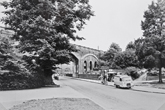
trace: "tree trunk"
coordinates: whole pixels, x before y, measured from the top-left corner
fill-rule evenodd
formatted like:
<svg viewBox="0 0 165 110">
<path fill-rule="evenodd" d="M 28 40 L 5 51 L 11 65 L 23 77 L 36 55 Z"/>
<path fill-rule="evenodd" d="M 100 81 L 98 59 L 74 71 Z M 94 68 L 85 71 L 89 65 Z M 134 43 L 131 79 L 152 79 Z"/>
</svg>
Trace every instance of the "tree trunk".
<svg viewBox="0 0 165 110">
<path fill-rule="evenodd" d="M 45 81 L 45 85 L 53 85 L 54 83 L 53 82 L 52 75 L 53 73 L 51 69 L 47 68 L 45 69 L 44 67 L 44 75 Z"/>
<path fill-rule="evenodd" d="M 162 78 L 162 67 L 159 67 L 159 83 L 163 83 Z"/>
<path fill-rule="evenodd" d="M 161 54 L 159 59 L 160 59 L 159 65 L 160 63 L 159 68 L 159 83 L 163 83 L 162 78 L 162 61 Z"/>
<path fill-rule="evenodd" d="M 45 86 L 51 85 L 55 85 L 53 81 L 51 74 L 50 76 L 45 76 Z"/>
</svg>

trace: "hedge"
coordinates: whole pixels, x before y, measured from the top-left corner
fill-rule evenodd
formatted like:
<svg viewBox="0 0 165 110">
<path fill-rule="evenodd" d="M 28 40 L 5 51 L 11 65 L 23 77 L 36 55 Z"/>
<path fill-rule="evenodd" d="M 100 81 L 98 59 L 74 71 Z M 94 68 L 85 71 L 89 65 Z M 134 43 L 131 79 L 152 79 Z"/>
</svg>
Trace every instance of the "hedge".
<svg viewBox="0 0 165 110">
<path fill-rule="evenodd" d="M 42 75 L 36 74 L 27 74 L 23 73 L 21 74 L 17 74 L 13 72 L 5 72 L 2 74 L 0 74 L 0 90 L 14 90 L 29 89 L 36 88 L 44 86 L 44 80 Z"/>
</svg>

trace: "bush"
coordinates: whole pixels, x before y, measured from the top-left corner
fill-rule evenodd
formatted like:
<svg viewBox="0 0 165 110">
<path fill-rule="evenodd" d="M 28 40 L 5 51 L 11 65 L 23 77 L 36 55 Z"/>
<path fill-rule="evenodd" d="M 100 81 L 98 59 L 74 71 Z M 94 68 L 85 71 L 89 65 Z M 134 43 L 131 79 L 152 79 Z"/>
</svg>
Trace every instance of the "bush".
<svg viewBox="0 0 165 110">
<path fill-rule="evenodd" d="M 25 71 L 23 72 L 25 73 L 17 73 L 9 71 L 6 71 L 2 72 L 1 70 L 0 79 L 0 90 L 14 90 L 29 89 L 43 87 L 44 85 L 44 78 L 42 74 L 37 73 L 37 74 L 33 72 L 34 73 L 30 74 Z"/>
<path fill-rule="evenodd" d="M 22 57 L 21 53 L 17 53 L 17 49 L 12 47 L 11 43 L 9 40 L 11 39 L 7 39 L 7 37 L 2 38 L 2 36 L 0 36 L 0 90 L 10 90 L 25 89 L 36 88 L 44 86 L 45 82 L 44 77 L 42 73 L 43 73 L 41 68 L 35 67 L 37 66 L 30 64 L 33 62 L 31 62 L 33 58 L 29 57 Z M 28 61 L 24 60 L 27 59 Z"/>
<path fill-rule="evenodd" d="M 1 69 L 4 70 L 8 70 L 14 72 L 19 72 L 21 68 L 19 66 L 16 61 L 14 61 L 10 59 L 7 60 L 9 61 L 6 61 Z"/>
<path fill-rule="evenodd" d="M 135 67 L 127 67 L 126 70 L 126 74 L 132 77 L 133 81 L 134 80 L 140 77 L 140 73 L 139 75 L 137 71 L 139 70 L 139 69 Z"/>
</svg>

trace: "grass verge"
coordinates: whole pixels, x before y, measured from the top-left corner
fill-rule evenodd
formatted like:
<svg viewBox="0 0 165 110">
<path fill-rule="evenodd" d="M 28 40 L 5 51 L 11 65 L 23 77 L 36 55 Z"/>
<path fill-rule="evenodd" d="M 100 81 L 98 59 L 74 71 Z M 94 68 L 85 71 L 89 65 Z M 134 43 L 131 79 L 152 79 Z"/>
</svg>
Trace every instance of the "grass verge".
<svg viewBox="0 0 165 110">
<path fill-rule="evenodd" d="M 13 107 L 10 109 L 8 110 L 105 110 L 98 105 L 91 101 L 91 100 L 83 98 L 52 98 L 50 99 L 46 99 L 32 100 L 25 102 L 19 105 L 17 105 Z"/>
<path fill-rule="evenodd" d="M 155 81 L 151 82 L 143 82 L 135 85 L 138 86 L 146 86 L 160 89 L 165 89 L 165 82 L 161 83 L 158 83 L 158 81 Z"/>
</svg>

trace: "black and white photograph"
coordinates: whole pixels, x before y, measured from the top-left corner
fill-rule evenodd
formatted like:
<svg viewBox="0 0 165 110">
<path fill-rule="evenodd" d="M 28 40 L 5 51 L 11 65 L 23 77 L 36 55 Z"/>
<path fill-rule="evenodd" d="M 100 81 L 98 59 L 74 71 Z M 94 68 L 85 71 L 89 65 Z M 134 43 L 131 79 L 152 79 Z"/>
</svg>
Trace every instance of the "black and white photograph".
<svg viewBox="0 0 165 110">
<path fill-rule="evenodd" d="M 165 110 L 165 0 L 0 0 L 0 110 Z"/>
</svg>

